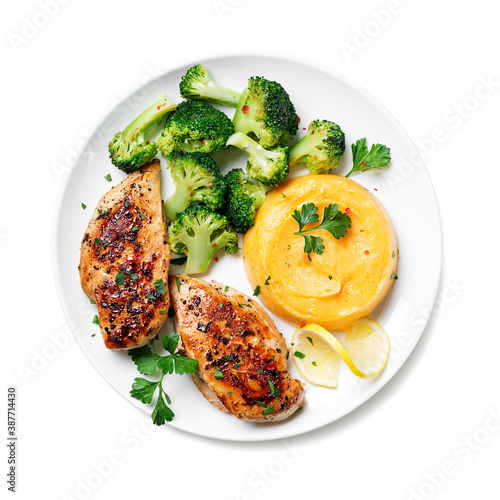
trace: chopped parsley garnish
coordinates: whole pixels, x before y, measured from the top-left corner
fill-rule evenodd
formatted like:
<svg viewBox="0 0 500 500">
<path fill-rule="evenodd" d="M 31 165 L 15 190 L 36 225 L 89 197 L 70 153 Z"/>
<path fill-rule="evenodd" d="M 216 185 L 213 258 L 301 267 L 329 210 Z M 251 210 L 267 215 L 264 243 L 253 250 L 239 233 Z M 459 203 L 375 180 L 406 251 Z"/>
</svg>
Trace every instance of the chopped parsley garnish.
<svg viewBox="0 0 500 500">
<path fill-rule="evenodd" d="M 95 244 L 102 243 L 102 240 L 101 239 L 96 237 L 94 240 L 94 242 Z"/>
<path fill-rule="evenodd" d="M 230 361 L 233 359 L 230 355 L 224 355 L 222 358 L 223 360 Z"/>
<path fill-rule="evenodd" d="M 392 255 L 392 257 L 395 258 L 396 256 L 396 254 L 393 250 Z"/>
<path fill-rule="evenodd" d="M 394 273 L 396 272 L 392 272 L 391 276 L 390 277 L 391 280 L 397 280 L 398 278 L 398 276 Z"/>
<path fill-rule="evenodd" d="M 274 409 L 272 405 L 269 405 L 262 410 L 262 414 L 265 415 L 272 413 L 272 412 Z"/>
<path fill-rule="evenodd" d="M 139 230 L 139 227 L 137 226 L 135 226 L 130 230 L 134 231 L 134 232 Z"/>
<path fill-rule="evenodd" d="M 87 207 L 87 205 L 82 202 L 81 205 L 81 207 L 85 210 Z"/>
<path fill-rule="evenodd" d="M 112 180 L 111 176 L 112 175 L 108 174 L 107 175 L 103 177 L 109 182 L 113 181 Z"/>
<path fill-rule="evenodd" d="M 268 376 L 268 383 L 272 397 L 278 397 L 280 394 L 280 389 L 276 387 L 275 386 L 271 379 Z"/>
<path fill-rule="evenodd" d="M 226 286 L 224 290 L 227 294 L 227 290 L 228 291 L 230 287 L 228 286 Z"/>
<path fill-rule="evenodd" d="M 349 177 L 353 173 L 359 171 L 363 172 L 367 170 L 377 170 L 385 167 L 391 162 L 391 156 L 390 149 L 384 145 L 380 144 L 373 144 L 369 151 L 366 142 L 366 138 L 361 138 L 356 143 L 351 145 L 353 160 L 353 167 L 350 172 L 347 173 L 345 177 Z"/>
<path fill-rule="evenodd" d="M 180 292 L 181 283 L 179 277 L 176 276 L 176 285 L 179 292 Z"/>
<path fill-rule="evenodd" d="M 125 277 L 124 273 L 121 271 L 119 271 L 115 278 L 115 282 L 117 285 L 121 285 L 124 283 Z"/>
<path fill-rule="evenodd" d="M 130 276 L 133 281 L 136 281 L 138 279 L 138 275 L 134 273 L 135 274 L 131 274 Z"/>
<path fill-rule="evenodd" d="M 163 347 L 169 354 L 162 356 L 157 353 L 154 341 L 150 343 L 151 349 L 148 345 L 135 349 L 129 351 L 129 354 L 136 365 L 138 370 L 141 374 L 151 376 L 155 373 L 158 368 L 161 372 L 159 381 L 152 381 L 142 378 L 135 378 L 130 393 L 132 397 L 141 401 L 145 404 L 151 403 L 155 392 L 159 390 L 156 404 L 151 416 L 155 425 L 163 425 L 166 421 L 171 421 L 174 416 L 173 412 L 168 405 L 171 404 L 171 400 L 164 390 L 163 385 L 164 376 L 168 374 L 176 373 L 180 375 L 185 374 L 194 374 L 199 363 L 195 360 L 178 354 L 177 349 L 179 341 L 179 335 L 172 333 L 162 338 L 162 343 Z"/>
<path fill-rule="evenodd" d="M 347 234 L 347 229 L 351 227 L 351 218 L 345 213 L 339 211 L 337 203 L 328 205 L 324 210 L 323 219 L 321 223 L 308 229 L 303 228 L 308 224 L 319 222 L 318 208 L 314 203 L 302 204 L 300 211 L 296 209 L 292 215 L 299 225 L 299 231 L 294 234 L 303 236 L 305 240 L 304 247 L 304 251 L 308 256 L 311 261 L 310 254 L 314 252 L 319 255 L 323 253 L 325 246 L 321 237 L 304 234 L 314 230 L 321 229 L 330 232 L 335 239 L 339 239 Z"/>
<path fill-rule="evenodd" d="M 299 351 L 295 351 L 294 354 L 294 356 L 300 358 L 298 359 L 302 359 L 305 358 L 305 354 Z"/>
<path fill-rule="evenodd" d="M 100 323 L 98 315 L 94 315 L 94 317 L 92 323 L 100 326 Z"/>
<path fill-rule="evenodd" d="M 313 341 L 311 337 L 306 337 L 311 344 L 312 345 L 314 345 Z"/>
<path fill-rule="evenodd" d="M 241 363 L 236 363 L 236 364 L 232 366 L 232 370 L 233 369 L 237 370 L 241 365 Z"/>
<path fill-rule="evenodd" d="M 142 220 L 146 219 L 146 216 L 142 213 L 140 213 L 139 216 Z"/>
<path fill-rule="evenodd" d="M 150 293 L 146 295 L 145 298 L 149 300 L 156 300 L 157 297 L 153 294 Z"/>
<path fill-rule="evenodd" d="M 269 274 L 268 276 L 264 283 L 265 286 L 268 286 L 271 279 L 271 277 Z"/>
<path fill-rule="evenodd" d="M 162 279 L 157 279 L 154 283 L 155 288 L 156 292 L 160 295 L 162 295 L 166 293 L 166 286 L 163 281 Z"/>
<path fill-rule="evenodd" d="M 261 288 L 259 287 L 261 286 L 257 285 L 253 292 L 253 296 L 258 296 L 260 293 Z"/>
<path fill-rule="evenodd" d="M 260 374 L 262 374 L 264 371 L 261 369 L 257 369 L 257 373 Z"/>
<path fill-rule="evenodd" d="M 312 361 L 311 363 L 313 366 L 317 366 L 317 362 L 316 361 Z"/>
<path fill-rule="evenodd" d="M 214 378 L 218 379 L 216 380 L 220 380 L 224 379 L 224 374 L 219 370 L 218 370 L 214 372 Z"/>
<path fill-rule="evenodd" d="M 166 313 L 166 311 L 165 310 L 161 310 L 160 313 L 161 315 L 165 315 Z"/>
<path fill-rule="evenodd" d="M 125 208 L 129 208 L 130 204 L 131 203 L 127 200 L 124 201 L 124 206 Z"/>
<path fill-rule="evenodd" d="M 96 304 L 96 302 L 94 300 L 90 299 L 90 304 Z"/>
</svg>

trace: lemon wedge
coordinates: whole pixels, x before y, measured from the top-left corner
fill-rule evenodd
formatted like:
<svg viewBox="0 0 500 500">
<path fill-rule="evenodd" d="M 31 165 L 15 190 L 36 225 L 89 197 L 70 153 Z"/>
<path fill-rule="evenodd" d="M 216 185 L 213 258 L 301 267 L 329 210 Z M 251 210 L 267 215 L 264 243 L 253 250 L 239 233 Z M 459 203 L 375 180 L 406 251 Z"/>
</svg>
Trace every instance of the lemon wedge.
<svg viewBox="0 0 500 500">
<path fill-rule="evenodd" d="M 385 368 L 390 350 L 390 341 L 388 335 L 378 323 L 369 318 L 360 318 L 350 329 L 345 332 L 345 339 L 342 343 L 332 334 L 317 324 L 308 324 L 294 332 L 291 340 L 293 359 L 299 371 L 309 382 L 327 387 L 337 387 L 338 365 L 340 357 L 355 375 L 362 378 L 368 378 L 377 375 Z"/>
<path fill-rule="evenodd" d="M 321 327 L 312 324 L 296 330 L 292 337 L 291 343 L 293 358 L 294 362 L 302 376 L 308 381 L 316 385 L 327 387 L 336 388 L 340 361 L 340 357 L 330 344 L 329 333 L 325 330 L 326 336 L 319 330 L 314 329 L 316 328 L 321 329 Z"/>
</svg>

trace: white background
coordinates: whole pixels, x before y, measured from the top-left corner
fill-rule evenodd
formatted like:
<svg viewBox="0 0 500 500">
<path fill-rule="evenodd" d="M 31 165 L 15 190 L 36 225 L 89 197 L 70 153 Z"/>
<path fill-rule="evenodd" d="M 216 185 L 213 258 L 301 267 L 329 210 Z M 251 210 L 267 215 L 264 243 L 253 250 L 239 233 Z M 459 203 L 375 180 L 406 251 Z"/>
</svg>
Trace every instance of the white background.
<svg viewBox="0 0 500 500">
<path fill-rule="evenodd" d="M 498 13 L 490 0 L 463 1 L 387 0 L 347 2 L 309 1 L 192 0 L 188 2 L 63 0 L 43 1 L 4 2 L 0 17 L 2 40 L 1 118 L 2 158 L 0 237 L 3 356 L 2 377 L 5 409 L 7 384 L 18 387 L 18 499 L 147 498 L 265 499 L 276 498 L 369 498 L 373 500 L 435 498 L 452 499 L 499 498 L 500 428 L 499 360 L 500 340 L 497 316 L 499 293 L 497 187 L 500 180 L 498 153 L 500 85 Z M 269 50 L 308 58 L 337 70 L 368 90 L 397 117 L 421 150 L 438 196 L 443 226 L 444 260 L 437 304 L 419 344 L 402 369 L 380 393 L 350 415 L 319 430 L 291 439 L 261 443 L 230 443 L 196 437 L 171 428 L 152 429 L 147 416 L 116 393 L 91 366 L 68 331 L 53 284 L 51 257 L 52 218 L 55 200 L 75 155 L 100 118 L 147 77 L 198 57 L 244 50 Z M 2 486 L 6 492 L 7 448 L 2 446 Z M 426 218 L 426 199 L 416 209 Z"/>
</svg>

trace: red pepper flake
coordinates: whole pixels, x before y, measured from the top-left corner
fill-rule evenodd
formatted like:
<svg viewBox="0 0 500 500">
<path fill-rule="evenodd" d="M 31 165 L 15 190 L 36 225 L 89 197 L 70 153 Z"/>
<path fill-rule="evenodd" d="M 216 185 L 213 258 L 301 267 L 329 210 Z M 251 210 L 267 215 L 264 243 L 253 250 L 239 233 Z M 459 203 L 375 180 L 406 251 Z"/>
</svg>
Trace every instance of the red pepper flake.
<svg viewBox="0 0 500 500">
<path fill-rule="evenodd" d="M 217 244 L 215 241 L 212 245 L 212 247 L 216 247 L 217 245 Z"/>
<path fill-rule="evenodd" d="M 158 111 L 159 110 L 167 104 L 165 103 L 162 104 L 157 106 Z"/>
<path fill-rule="evenodd" d="M 376 188 L 374 188 L 374 191 L 378 191 L 378 189 Z"/>
<path fill-rule="evenodd" d="M 347 214 L 350 214 L 351 211 L 349 207 L 348 206 L 345 210 L 346 215 Z"/>
<path fill-rule="evenodd" d="M 360 163 L 364 166 L 366 166 L 366 163 L 363 161 Z"/>
<path fill-rule="evenodd" d="M 368 249 L 367 251 L 366 249 L 364 252 L 365 255 L 368 255 L 369 253 Z"/>
<path fill-rule="evenodd" d="M 300 116 L 297 115 L 298 122 L 299 124 L 301 120 Z"/>
<path fill-rule="evenodd" d="M 306 130 L 308 129 L 305 127 L 303 127 L 304 132 Z"/>
<path fill-rule="evenodd" d="M 147 140 L 146 145 L 149 145 L 150 143 L 150 141 L 148 141 Z"/>
<path fill-rule="evenodd" d="M 244 114 L 248 114 L 249 112 L 249 106 L 245 105 L 242 107 L 242 111 Z"/>
<path fill-rule="evenodd" d="M 275 370 L 276 368 L 277 367 L 273 364 L 267 366 L 268 370 Z"/>
<path fill-rule="evenodd" d="M 205 142 L 205 138 L 202 138 L 201 141 L 204 145 Z"/>
<path fill-rule="evenodd" d="M 218 259 L 220 258 L 216 257 L 214 258 L 215 262 L 218 262 L 220 260 Z"/>
</svg>

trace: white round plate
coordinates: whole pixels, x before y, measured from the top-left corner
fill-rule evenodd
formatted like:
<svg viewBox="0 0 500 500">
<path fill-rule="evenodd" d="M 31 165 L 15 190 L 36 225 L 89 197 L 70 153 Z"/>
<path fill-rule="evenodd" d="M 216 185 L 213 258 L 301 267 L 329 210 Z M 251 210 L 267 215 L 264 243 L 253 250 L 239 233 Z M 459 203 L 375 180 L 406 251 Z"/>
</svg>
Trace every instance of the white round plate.
<svg viewBox="0 0 500 500">
<path fill-rule="evenodd" d="M 146 107 L 163 93 L 180 103 L 178 84 L 186 69 L 197 63 L 205 63 L 217 84 L 235 89 L 244 89 L 248 77 L 256 75 L 280 82 L 288 91 L 301 119 L 297 137 L 304 135 L 304 129 L 312 119 L 328 119 L 340 124 L 346 135 L 347 151 L 335 173 L 346 174 L 352 163 L 350 144 L 365 136 L 369 144 L 378 142 L 391 147 L 393 161 L 385 170 L 353 174 L 352 178 L 376 195 L 390 214 L 398 235 L 400 254 L 397 280 L 385 300 L 371 315 L 390 335 L 392 346 L 389 361 L 383 373 L 374 380 L 357 379 L 344 365 L 340 369 L 338 389 L 329 389 L 307 384 L 305 407 L 291 418 L 280 423 L 264 424 L 247 423 L 219 410 L 206 401 L 188 376 L 169 375 L 164 386 L 171 399 L 175 418 L 168 425 L 199 435 L 226 440 L 256 441 L 294 436 L 323 426 L 340 418 L 359 406 L 383 387 L 396 373 L 413 350 L 425 326 L 437 292 L 441 262 L 441 232 L 437 202 L 429 176 L 412 141 L 392 115 L 369 94 L 339 74 L 319 65 L 286 57 L 265 55 L 220 56 L 193 62 L 166 73 L 143 86 L 124 100 L 105 117 L 89 140 L 69 175 L 61 194 L 54 224 L 53 255 L 56 283 L 64 313 L 83 352 L 108 383 L 130 402 L 148 413 L 153 409 L 130 397 L 129 393 L 134 377 L 140 376 L 126 352 L 113 352 L 105 349 L 98 327 L 91 322 L 98 310 L 90 304 L 80 287 L 78 268 L 80 243 L 93 210 L 104 193 L 125 178 L 125 174 L 114 167 L 108 157 L 107 144 L 114 133 L 121 130 Z M 219 263 L 213 262 L 203 279 L 213 279 L 253 295 L 244 271 L 241 255 L 224 255 L 219 252 Z M 234 151 L 222 151 L 215 157 L 223 170 L 246 164 L 245 156 Z M 168 197 L 173 185 L 162 157 L 162 192 L 164 200 Z M 275 317 L 276 324 L 289 343 L 294 327 Z M 288 370 L 297 378 L 301 378 L 291 359 Z M 162 329 L 162 333 L 171 332 L 170 320 Z M 182 267 L 172 266 L 172 272 L 182 272 Z M 105 181 L 106 174 L 111 174 L 112 182 Z M 225 108 L 230 118 L 234 110 Z M 300 170 L 292 175 L 308 173 Z"/>
</svg>

